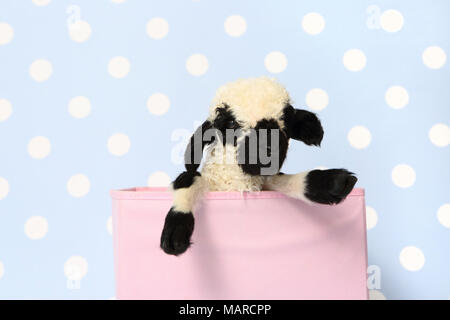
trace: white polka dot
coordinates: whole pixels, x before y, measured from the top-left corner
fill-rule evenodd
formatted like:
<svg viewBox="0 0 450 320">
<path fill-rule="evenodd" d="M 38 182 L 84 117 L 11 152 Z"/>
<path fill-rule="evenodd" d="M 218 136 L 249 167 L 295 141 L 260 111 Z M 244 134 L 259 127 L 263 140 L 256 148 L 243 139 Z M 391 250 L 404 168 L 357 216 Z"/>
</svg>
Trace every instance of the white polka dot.
<svg viewBox="0 0 450 320">
<path fill-rule="evenodd" d="M 89 193 L 90 189 L 90 182 L 87 176 L 86 176 L 82 174 L 76 174 L 69 178 L 69 179 L 67 183 L 67 190 L 69 194 L 73 197 L 78 198 L 82 197 Z"/>
<path fill-rule="evenodd" d="M 43 59 L 38 59 L 33 62 L 30 66 L 29 71 L 31 78 L 38 82 L 42 82 L 48 80 L 52 74 L 53 70 L 52 64 L 47 60 Z"/>
<path fill-rule="evenodd" d="M 0 22 L 0 45 L 4 45 L 7 44 L 11 42 L 14 36 L 14 31 L 10 24 L 4 22 Z"/>
<path fill-rule="evenodd" d="M 89 23 L 85 21 L 80 20 L 70 25 L 69 30 L 69 35 L 72 40 L 76 42 L 83 42 L 87 41 L 90 37 L 92 32 L 91 27 Z"/>
<path fill-rule="evenodd" d="M 445 124 L 441 123 L 439 123 L 432 126 L 429 131 L 429 135 L 428 135 L 431 142 L 436 146 L 441 147 L 445 147 L 449 145 L 450 139 L 450 131 L 449 127 Z"/>
<path fill-rule="evenodd" d="M 404 248 L 403 248 L 401 252 L 399 257 L 401 265 L 407 270 L 410 271 L 417 271 L 421 269 L 424 265 L 425 263 L 425 257 L 423 253 L 419 248 L 412 246 L 408 246 Z"/>
<path fill-rule="evenodd" d="M 445 63 L 446 61 L 446 55 L 445 51 L 441 48 L 437 46 L 431 46 L 427 48 L 426 48 L 423 53 L 422 55 L 423 63 L 428 67 L 432 69 L 438 69 L 442 67 Z"/>
<path fill-rule="evenodd" d="M 323 17 L 323 16 L 318 13 L 313 12 L 305 15 L 302 20 L 302 27 L 304 31 L 308 34 L 312 35 L 316 35 L 322 32 L 325 26 L 325 21 Z"/>
<path fill-rule="evenodd" d="M 287 59 L 285 55 L 282 52 L 278 51 L 274 51 L 266 55 L 264 62 L 266 68 L 269 72 L 274 73 L 279 73 L 285 70 L 287 66 Z"/>
<path fill-rule="evenodd" d="M 153 39 L 158 40 L 163 38 L 168 34 L 169 30 L 169 25 L 168 23 L 165 19 L 157 17 L 156 18 L 152 18 L 147 24 L 146 29 L 148 36 L 152 38 Z"/>
<path fill-rule="evenodd" d="M 8 100 L 4 99 L 0 99 L 0 122 L 7 120 L 11 115 L 12 113 L 12 106 L 10 102 Z"/>
<path fill-rule="evenodd" d="M 48 138 L 42 136 L 38 136 L 31 139 L 28 144 L 28 152 L 31 157 L 35 159 L 41 159 L 45 158 L 50 154 L 51 148 L 51 144 Z"/>
<path fill-rule="evenodd" d="M 366 57 L 363 51 L 362 51 L 358 49 L 351 49 L 347 51 L 346 51 L 343 57 L 343 63 L 345 67 L 346 68 L 350 71 L 357 72 L 355 71 L 360 71 L 365 67 L 366 63 Z"/>
<path fill-rule="evenodd" d="M 80 256 L 71 256 L 64 264 L 64 273 L 66 277 L 68 280 L 77 281 L 81 280 L 87 273 L 88 271 L 88 263 L 87 261 L 84 257 Z"/>
<path fill-rule="evenodd" d="M 366 224 L 367 230 L 369 230 L 375 227 L 377 223 L 378 219 L 377 213 L 375 209 L 369 206 L 366 206 Z"/>
<path fill-rule="evenodd" d="M 320 111 L 327 107 L 329 100 L 327 92 L 322 89 L 318 88 L 315 88 L 308 91 L 305 101 L 309 108 L 315 111 Z"/>
<path fill-rule="evenodd" d="M 130 63 L 128 59 L 124 57 L 119 56 L 111 59 L 108 64 L 108 71 L 111 76 L 115 78 L 123 78 L 129 73 L 130 69 Z"/>
<path fill-rule="evenodd" d="M 165 173 L 160 171 L 157 171 L 150 175 L 148 179 L 148 186 L 153 187 L 166 187 L 170 185 L 171 181 L 170 177 Z"/>
<path fill-rule="evenodd" d="M 371 141 L 371 134 L 369 130 L 366 127 L 362 126 L 356 126 L 352 128 L 349 130 L 347 138 L 351 146 L 357 149 L 363 149 L 368 147 Z"/>
<path fill-rule="evenodd" d="M 412 186 L 415 182 L 416 176 L 414 169 L 410 166 L 405 164 L 402 164 L 395 166 L 392 171 L 391 176 L 394 184 L 399 187 L 403 188 L 407 188 Z"/>
<path fill-rule="evenodd" d="M 49 4 L 50 2 L 50 0 L 32 0 L 35 5 L 40 6 L 45 6 Z"/>
<path fill-rule="evenodd" d="M 39 216 L 32 216 L 27 220 L 25 224 L 24 229 L 26 236 L 32 240 L 36 240 L 41 239 L 47 234 L 48 230 L 48 224 L 47 220 L 43 217 Z"/>
<path fill-rule="evenodd" d="M 91 109 L 91 105 L 89 99 L 83 96 L 78 96 L 73 98 L 72 98 L 69 103 L 68 108 L 70 115 L 75 118 L 79 119 L 87 117 L 90 113 Z"/>
<path fill-rule="evenodd" d="M 450 203 L 449 205 L 448 203 L 443 205 L 438 209 L 437 215 L 438 221 L 439 219 L 440 224 L 447 228 L 450 228 Z"/>
<path fill-rule="evenodd" d="M 1 177 L 0 178 L 0 200 L 5 199 L 8 194 L 10 189 L 9 184 L 9 183 L 5 178 Z"/>
<path fill-rule="evenodd" d="M 120 133 L 116 133 L 109 137 L 107 145 L 108 149 L 110 153 L 116 156 L 122 156 L 129 152 L 130 146 L 130 141 L 128 136 L 124 134 Z"/>
<path fill-rule="evenodd" d="M 400 11 L 395 10 L 391 9 L 383 12 L 380 18 L 380 22 L 381 26 L 385 31 L 390 32 L 395 32 L 399 31 L 402 27 L 404 22 L 403 16 Z"/>
<path fill-rule="evenodd" d="M 169 110 L 170 106 L 170 102 L 169 98 L 165 95 L 161 93 L 155 93 L 148 98 L 147 103 L 147 107 L 149 112 L 155 115 L 160 115 L 164 114 Z"/>
<path fill-rule="evenodd" d="M 107 232 L 111 235 L 113 234 L 113 225 L 112 216 L 109 216 L 107 220 L 106 225 Z"/>
<path fill-rule="evenodd" d="M 4 265 L 2 261 L 0 261 L 0 279 L 4 276 L 5 272 L 5 270 Z"/>
<path fill-rule="evenodd" d="M 386 298 L 382 292 L 378 290 L 369 290 L 369 300 L 386 300 Z"/>
<path fill-rule="evenodd" d="M 209 67 L 207 58 L 204 55 L 200 54 L 193 54 L 187 59 L 186 64 L 186 68 L 187 70 L 191 75 L 198 76 L 202 75 L 206 73 Z"/>
<path fill-rule="evenodd" d="M 241 16 L 237 15 L 234 15 L 227 17 L 224 24 L 225 31 L 229 36 L 236 37 L 242 36 L 245 32 L 247 27 L 246 20 Z"/>
<path fill-rule="evenodd" d="M 395 109 L 399 109 L 405 107 L 409 102 L 409 96 L 408 92 L 404 87 L 400 86 L 392 86 L 386 91 L 385 95 L 385 99 L 387 104 L 391 107 Z"/>
</svg>

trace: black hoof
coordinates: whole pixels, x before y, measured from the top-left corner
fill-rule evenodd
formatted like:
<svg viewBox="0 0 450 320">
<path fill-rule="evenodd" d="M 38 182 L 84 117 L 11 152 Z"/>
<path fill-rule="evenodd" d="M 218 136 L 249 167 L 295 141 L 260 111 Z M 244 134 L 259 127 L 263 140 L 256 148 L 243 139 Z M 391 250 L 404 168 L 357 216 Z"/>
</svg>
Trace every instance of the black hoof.
<svg viewBox="0 0 450 320">
<path fill-rule="evenodd" d="M 171 208 L 166 217 L 164 227 L 162 232 L 160 246 L 166 254 L 177 255 L 184 253 L 189 247 L 191 243 L 190 239 L 194 229 L 194 218 L 192 213 L 188 213 L 178 212 Z"/>
<path fill-rule="evenodd" d="M 341 202 L 352 190 L 358 179 L 350 172 L 344 169 L 331 169 L 329 170 L 314 170 L 308 173 L 306 177 L 306 189 L 305 196 L 309 199 L 314 202 L 325 204 L 336 204 Z"/>
</svg>

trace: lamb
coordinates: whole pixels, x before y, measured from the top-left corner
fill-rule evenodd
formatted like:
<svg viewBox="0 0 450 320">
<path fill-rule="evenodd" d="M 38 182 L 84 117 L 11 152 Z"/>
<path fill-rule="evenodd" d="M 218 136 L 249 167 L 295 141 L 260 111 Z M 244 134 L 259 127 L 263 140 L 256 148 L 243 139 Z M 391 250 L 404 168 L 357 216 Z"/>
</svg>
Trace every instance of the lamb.
<svg viewBox="0 0 450 320">
<path fill-rule="evenodd" d="M 284 87 L 273 79 L 264 77 L 239 80 L 225 85 L 219 88 L 212 102 L 207 120 L 193 133 L 185 153 L 185 171 L 180 174 L 172 184 L 173 196 L 173 205 L 166 216 L 159 246 L 168 254 L 175 255 L 182 254 L 189 248 L 194 227 L 194 210 L 203 193 L 209 191 L 256 191 L 269 190 L 281 192 L 289 196 L 309 203 L 334 204 L 340 203 L 352 190 L 357 180 L 354 174 L 345 169 L 312 170 L 295 174 L 283 174 L 280 170 L 287 154 L 290 139 L 299 140 L 308 145 L 320 146 L 324 133 L 319 119 L 313 112 L 293 108 L 288 94 Z M 205 153 L 202 169 L 198 172 L 202 158 Z"/>
</svg>

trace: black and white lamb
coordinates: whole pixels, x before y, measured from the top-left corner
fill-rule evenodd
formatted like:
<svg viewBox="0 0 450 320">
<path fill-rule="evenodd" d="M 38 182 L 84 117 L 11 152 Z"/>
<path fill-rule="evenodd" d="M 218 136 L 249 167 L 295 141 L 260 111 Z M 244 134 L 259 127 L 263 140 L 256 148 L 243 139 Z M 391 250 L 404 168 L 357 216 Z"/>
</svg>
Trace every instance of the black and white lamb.
<svg viewBox="0 0 450 320">
<path fill-rule="evenodd" d="M 291 103 L 286 89 L 273 79 L 263 77 L 240 80 L 227 84 L 219 88 L 212 102 L 208 118 L 194 133 L 187 147 L 185 155 L 185 171 L 179 175 L 172 184 L 173 192 L 173 205 L 167 215 L 161 237 L 160 247 L 168 254 L 178 255 L 186 251 L 191 243 L 190 239 L 194 229 L 194 211 L 196 203 L 205 191 L 252 191 L 273 190 L 310 203 L 336 204 L 342 201 L 351 191 L 357 180 L 352 173 L 344 169 L 315 170 L 292 174 L 284 174 L 279 171 L 286 157 L 290 139 L 300 140 L 309 145 L 319 146 L 323 137 L 323 130 L 320 122 L 316 115 L 308 111 L 294 108 Z M 205 152 L 201 173 L 197 172 Z"/>
</svg>

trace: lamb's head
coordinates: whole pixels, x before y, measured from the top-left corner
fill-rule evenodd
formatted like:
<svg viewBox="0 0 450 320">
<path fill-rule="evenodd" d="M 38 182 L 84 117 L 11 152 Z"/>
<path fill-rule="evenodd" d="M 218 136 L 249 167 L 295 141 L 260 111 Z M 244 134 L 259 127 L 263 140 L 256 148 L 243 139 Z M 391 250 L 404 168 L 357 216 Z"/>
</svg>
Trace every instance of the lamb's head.
<svg viewBox="0 0 450 320">
<path fill-rule="evenodd" d="M 309 145 L 319 145 L 323 136 L 323 130 L 317 117 L 308 111 L 295 109 L 291 106 L 289 96 L 285 88 L 274 80 L 266 77 L 262 77 L 235 81 L 219 88 L 213 100 L 208 118 L 193 136 L 186 152 L 186 166 L 188 170 L 196 170 L 200 162 L 203 148 L 209 144 L 213 144 L 214 152 L 223 152 L 235 148 L 235 160 L 245 173 L 252 175 L 270 175 L 278 173 L 286 157 L 290 138 L 302 141 Z"/>
</svg>

